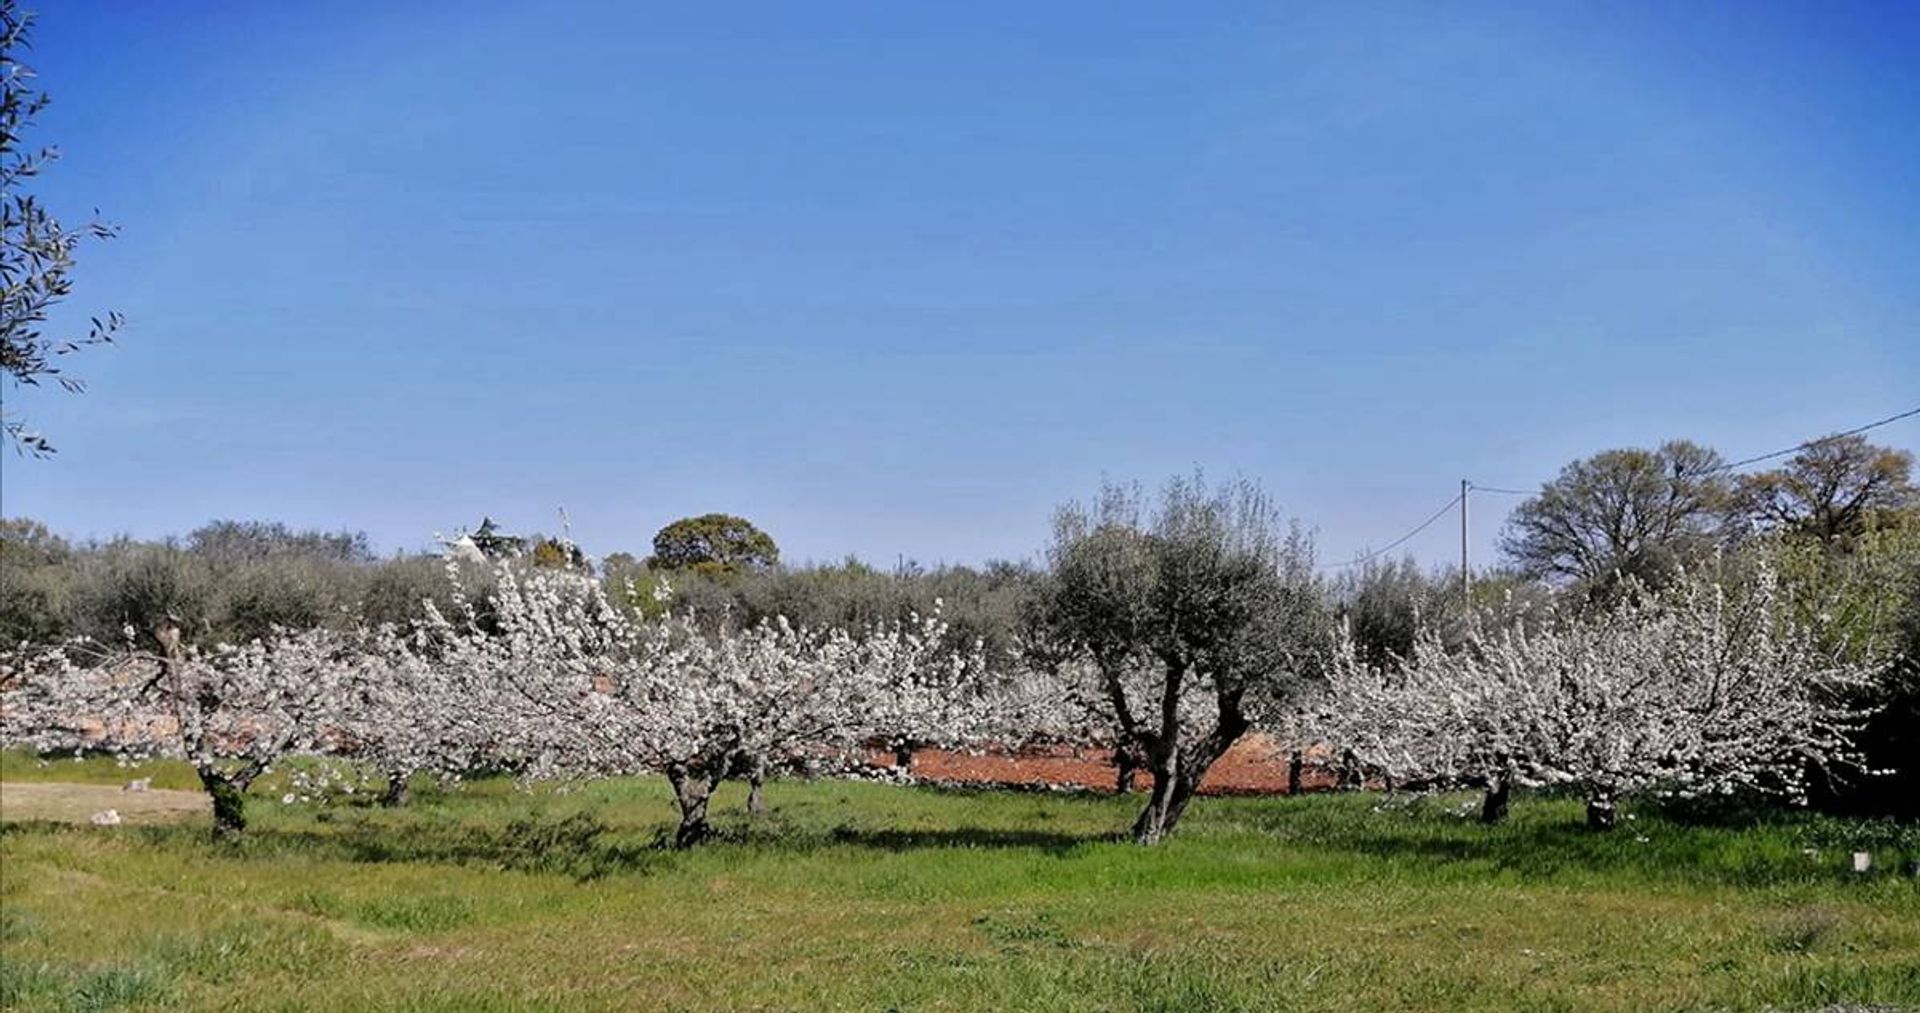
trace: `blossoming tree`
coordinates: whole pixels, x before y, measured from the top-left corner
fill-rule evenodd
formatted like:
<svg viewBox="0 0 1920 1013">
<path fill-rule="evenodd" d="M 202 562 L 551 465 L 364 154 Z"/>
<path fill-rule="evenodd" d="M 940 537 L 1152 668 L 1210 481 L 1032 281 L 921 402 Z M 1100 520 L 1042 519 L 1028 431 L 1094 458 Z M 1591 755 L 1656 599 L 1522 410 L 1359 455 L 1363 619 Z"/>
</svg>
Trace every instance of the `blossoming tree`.
<svg viewBox="0 0 1920 1013">
<path fill-rule="evenodd" d="M 1315 710 L 1320 734 L 1378 769 L 1407 779 L 1484 784 L 1488 792 L 1482 818 L 1499 821 L 1512 786 L 1565 786 L 1584 797 L 1590 827 L 1611 828 L 1619 799 L 1647 793 L 1683 798 L 1758 792 L 1803 801 L 1810 768 L 1844 768 L 1857 762 L 1848 735 L 1866 715 L 1841 693 L 1869 678 L 1869 669 L 1848 665 L 1821 648 L 1814 631 L 1786 617 L 1771 568 L 1764 565 L 1738 589 L 1692 574 L 1656 594 L 1637 594 L 1610 608 L 1540 614 L 1498 627 L 1484 621 L 1471 624 L 1460 644 L 1448 646 L 1430 631 L 1422 634 L 1409 658 L 1385 665 L 1367 664 L 1344 637 L 1335 652 L 1327 691 Z"/>
<path fill-rule="evenodd" d="M 374 670 L 365 631 L 281 630 L 253 642 L 202 650 L 182 645 L 178 629 L 163 626 L 155 635 L 160 651 L 139 651 L 82 641 L 14 656 L 0 673 L 6 738 L 43 752 L 94 750 L 134 761 L 163 756 L 190 762 L 212 800 L 213 828 L 217 836 L 234 836 L 246 827 L 245 794 L 254 781 L 287 755 L 329 749 L 350 722 L 351 703 Z"/>
<path fill-rule="evenodd" d="M 755 788 L 750 806 L 758 808 L 758 782 L 771 771 L 808 772 L 853 764 L 871 739 L 910 735 L 921 741 L 959 742 L 968 736 L 966 700 L 977 699 L 985 666 L 978 650 L 957 653 L 945 646 L 948 630 L 936 616 L 877 626 L 861 632 L 800 627 L 778 618 L 740 629 L 724 622 L 708 633 L 685 611 L 650 620 L 612 602 L 597 583 L 568 574 L 544 571 L 516 572 L 511 566 L 499 569 L 487 624 L 470 604 L 454 619 L 430 611 L 414 665 L 443 672 L 435 681 L 458 702 L 458 721 L 429 723 L 434 735 L 508 758 L 530 777 L 575 778 L 653 772 L 667 776 L 681 815 L 675 842 L 687 846 L 709 835 L 708 807 L 713 791 L 728 777 L 745 777 Z"/>
</svg>

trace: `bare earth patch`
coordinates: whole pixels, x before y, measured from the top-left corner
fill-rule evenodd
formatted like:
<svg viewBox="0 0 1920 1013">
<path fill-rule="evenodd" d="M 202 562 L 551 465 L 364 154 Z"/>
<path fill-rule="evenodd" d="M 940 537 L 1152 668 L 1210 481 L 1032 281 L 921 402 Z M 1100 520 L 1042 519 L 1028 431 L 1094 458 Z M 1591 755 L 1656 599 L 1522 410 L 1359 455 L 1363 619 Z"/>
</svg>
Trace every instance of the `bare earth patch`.
<svg viewBox="0 0 1920 1013">
<path fill-rule="evenodd" d="M 48 782 L 34 783 L 0 782 L 0 820 L 87 823 L 94 814 L 110 809 L 115 810 L 126 824 L 154 824 L 204 816 L 210 812 L 210 798 L 201 792 L 160 789 L 129 791 L 117 786 Z"/>
<path fill-rule="evenodd" d="M 1112 791 L 1118 774 L 1109 751 L 1060 747 L 1030 749 L 1016 753 L 992 752 L 977 754 L 928 749 L 915 752 L 912 771 L 919 777 L 937 782 L 1002 786 L 1060 786 Z M 1254 734 L 1237 743 L 1209 770 L 1199 789 L 1202 795 L 1285 794 L 1288 782 L 1288 758 L 1285 750 L 1266 736 Z M 1335 777 L 1323 764 L 1313 763 L 1302 772 L 1304 790 L 1324 790 L 1334 786 Z M 1133 788 L 1138 792 L 1151 787 L 1150 775 L 1143 771 L 1135 773 Z M 872 758 L 877 765 L 892 765 L 892 755 L 877 753 Z"/>
</svg>

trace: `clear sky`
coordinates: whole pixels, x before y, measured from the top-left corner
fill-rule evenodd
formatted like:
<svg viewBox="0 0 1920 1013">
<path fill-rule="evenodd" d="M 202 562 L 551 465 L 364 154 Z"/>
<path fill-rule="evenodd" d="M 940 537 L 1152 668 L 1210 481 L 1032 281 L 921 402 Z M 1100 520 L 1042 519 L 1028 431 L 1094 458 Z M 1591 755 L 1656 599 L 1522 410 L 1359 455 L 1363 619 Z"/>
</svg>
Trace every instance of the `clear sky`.
<svg viewBox="0 0 1920 1013">
<path fill-rule="evenodd" d="M 86 396 L 8 389 L 6 402 L 50 434 L 62 452 L 48 463 L 5 455 L 4 508 L 74 536 L 179 533 L 217 516 L 368 530 L 382 549 L 414 548 L 490 513 L 515 530 L 554 530 L 563 504 L 588 552 L 643 551 L 659 525 L 692 512 L 739 512 L 772 532 L 789 558 L 954 561 L 1031 555 L 1044 543 L 1050 509 L 1111 477 L 1153 480 L 1193 468 L 1257 478 L 1336 561 L 1396 537 L 1454 494 L 1459 479 L 1528 487 L 1578 455 L 1684 435 L 1744 457 L 1920 404 L 1920 4 L 1399 4 L 857 3 L 132 3 L 46 0 L 32 59 L 54 101 L 34 138 L 65 149 L 38 192 L 73 219 L 98 206 L 125 236 L 84 253 L 72 309 L 126 313 L 122 343 L 76 359 Z M 1424 561 L 1451 559 L 1458 529 L 1442 523 L 1407 546 Z M 1504 500 L 1476 502 L 1475 543 L 1488 559 Z M 1876 432 L 1881 442 L 1920 446 L 1919 418 Z"/>
</svg>

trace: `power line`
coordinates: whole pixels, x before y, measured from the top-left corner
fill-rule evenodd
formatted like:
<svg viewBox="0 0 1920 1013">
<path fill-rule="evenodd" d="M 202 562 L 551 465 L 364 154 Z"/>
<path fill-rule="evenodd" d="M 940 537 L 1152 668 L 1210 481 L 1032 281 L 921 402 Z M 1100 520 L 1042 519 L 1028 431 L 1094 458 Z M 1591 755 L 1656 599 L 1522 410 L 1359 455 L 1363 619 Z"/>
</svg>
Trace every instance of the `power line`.
<svg viewBox="0 0 1920 1013">
<path fill-rule="evenodd" d="M 1852 429 L 1827 435 L 1786 448 L 1732 462 L 1710 470 L 1706 474 L 1729 471 L 1752 464 L 1780 457 L 1842 438 L 1866 432 L 1876 428 L 1920 414 L 1920 406 Z"/>
<path fill-rule="evenodd" d="M 1391 551 L 1420 533 L 1451 511 L 1461 500 L 1461 496 L 1457 495 L 1449 500 L 1430 517 L 1400 537 L 1382 548 L 1345 562 L 1322 565 L 1322 569 L 1336 569 L 1360 565 Z"/>
<path fill-rule="evenodd" d="M 1535 496 L 1539 491 L 1463 483 L 1463 491 L 1451 499 L 1431 516 L 1408 532 L 1381 548 L 1342 563 L 1323 564 L 1321 569 L 1337 569 L 1360 565 L 1375 559 L 1400 546 L 1432 525 L 1472 492 L 1482 492 L 1520 496 Z M 1720 465 L 1699 474 L 1709 475 L 1732 470 L 1784 456 L 1842 438 L 1863 433 L 1901 420 L 1920 415 L 1920 406 L 1850 429 L 1809 440 L 1790 447 Z M 1463 543 L 1465 537 L 1463 520 Z"/>
<path fill-rule="evenodd" d="M 1806 441 L 1790 447 L 1722 464 L 1699 473 L 1704 476 L 1737 469 L 1753 464 L 1781 457 L 1849 436 L 1856 435 L 1920 414 L 1920 406 L 1852 429 Z M 1538 490 L 1531 490 L 1486 486 L 1474 484 L 1472 491 L 1513 495 L 1532 496 L 1538 494 Z"/>
</svg>

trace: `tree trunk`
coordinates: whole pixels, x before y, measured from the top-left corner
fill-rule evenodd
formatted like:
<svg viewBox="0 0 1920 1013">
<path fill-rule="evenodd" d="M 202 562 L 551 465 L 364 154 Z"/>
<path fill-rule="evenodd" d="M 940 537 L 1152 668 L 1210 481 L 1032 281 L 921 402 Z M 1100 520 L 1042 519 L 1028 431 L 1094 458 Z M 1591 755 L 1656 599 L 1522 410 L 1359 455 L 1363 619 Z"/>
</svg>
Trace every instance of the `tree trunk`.
<svg viewBox="0 0 1920 1013">
<path fill-rule="evenodd" d="M 1489 777 L 1480 817 L 1482 824 L 1493 825 L 1504 823 L 1509 817 L 1512 783 L 1514 776 L 1514 765 L 1508 757 L 1502 755 L 1497 758 Z"/>
<path fill-rule="evenodd" d="M 751 815 L 763 815 L 766 809 L 763 794 L 764 774 L 757 767 L 749 777 L 749 794 L 747 802 L 747 812 Z"/>
<path fill-rule="evenodd" d="M 1339 789 L 1343 791 L 1359 791 L 1363 786 L 1363 776 L 1357 755 L 1350 750 L 1342 752 L 1340 771 L 1338 781 Z"/>
<path fill-rule="evenodd" d="M 1508 819 L 1510 808 L 1511 781 L 1503 776 L 1497 776 L 1488 782 L 1479 820 L 1484 824 L 1495 825 L 1503 823 Z"/>
<path fill-rule="evenodd" d="M 1173 830 L 1191 795 L 1191 788 L 1183 784 L 1177 764 L 1155 764 L 1153 771 L 1153 784 L 1148 805 L 1136 820 L 1132 832 L 1133 842 L 1143 845 L 1154 845 L 1159 843 Z"/>
<path fill-rule="evenodd" d="M 712 834 L 708 819 L 708 807 L 715 781 L 703 774 L 697 775 L 678 765 L 668 768 L 667 775 L 680 811 L 680 821 L 675 834 L 674 844 L 676 848 L 688 848 L 708 838 Z"/>
<path fill-rule="evenodd" d="M 202 784 L 212 799 L 213 823 L 212 832 L 216 839 L 229 840 L 237 837 L 246 829 L 245 794 L 248 779 L 227 776 L 212 770 L 200 770 L 198 773 Z"/>
<path fill-rule="evenodd" d="M 911 746 L 895 746 L 894 753 L 894 765 L 896 770 L 910 775 L 912 770 L 913 750 Z"/>
<path fill-rule="evenodd" d="M 1586 808 L 1586 825 L 1590 830 L 1599 831 L 1612 830 L 1616 824 L 1617 812 L 1614 799 L 1608 793 L 1597 793 L 1588 798 Z"/>
<path fill-rule="evenodd" d="M 1298 796 L 1302 791 L 1304 756 L 1302 751 L 1296 750 L 1289 755 L 1286 793 L 1290 796 Z"/>
<path fill-rule="evenodd" d="M 1232 714 L 1224 714 L 1213 732 L 1196 742 L 1184 746 L 1176 739 L 1166 744 L 1157 744 L 1148 756 L 1154 780 L 1150 801 L 1133 828 L 1133 841 L 1143 845 L 1157 844 L 1175 829 L 1207 771 L 1246 731 L 1250 724 L 1236 711 Z"/>
<path fill-rule="evenodd" d="M 1131 792 L 1135 773 L 1139 768 L 1137 755 L 1130 747 L 1116 748 L 1114 755 L 1117 771 L 1115 789 L 1116 794 L 1127 794 Z"/>
<path fill-rule="evenodd" d="M 409 774 L 400 771 L 388 772 L 386 787 L 377 802 L 383 807 L 392 808 L 405 806 L 411 799 Z"/>
</svg>

